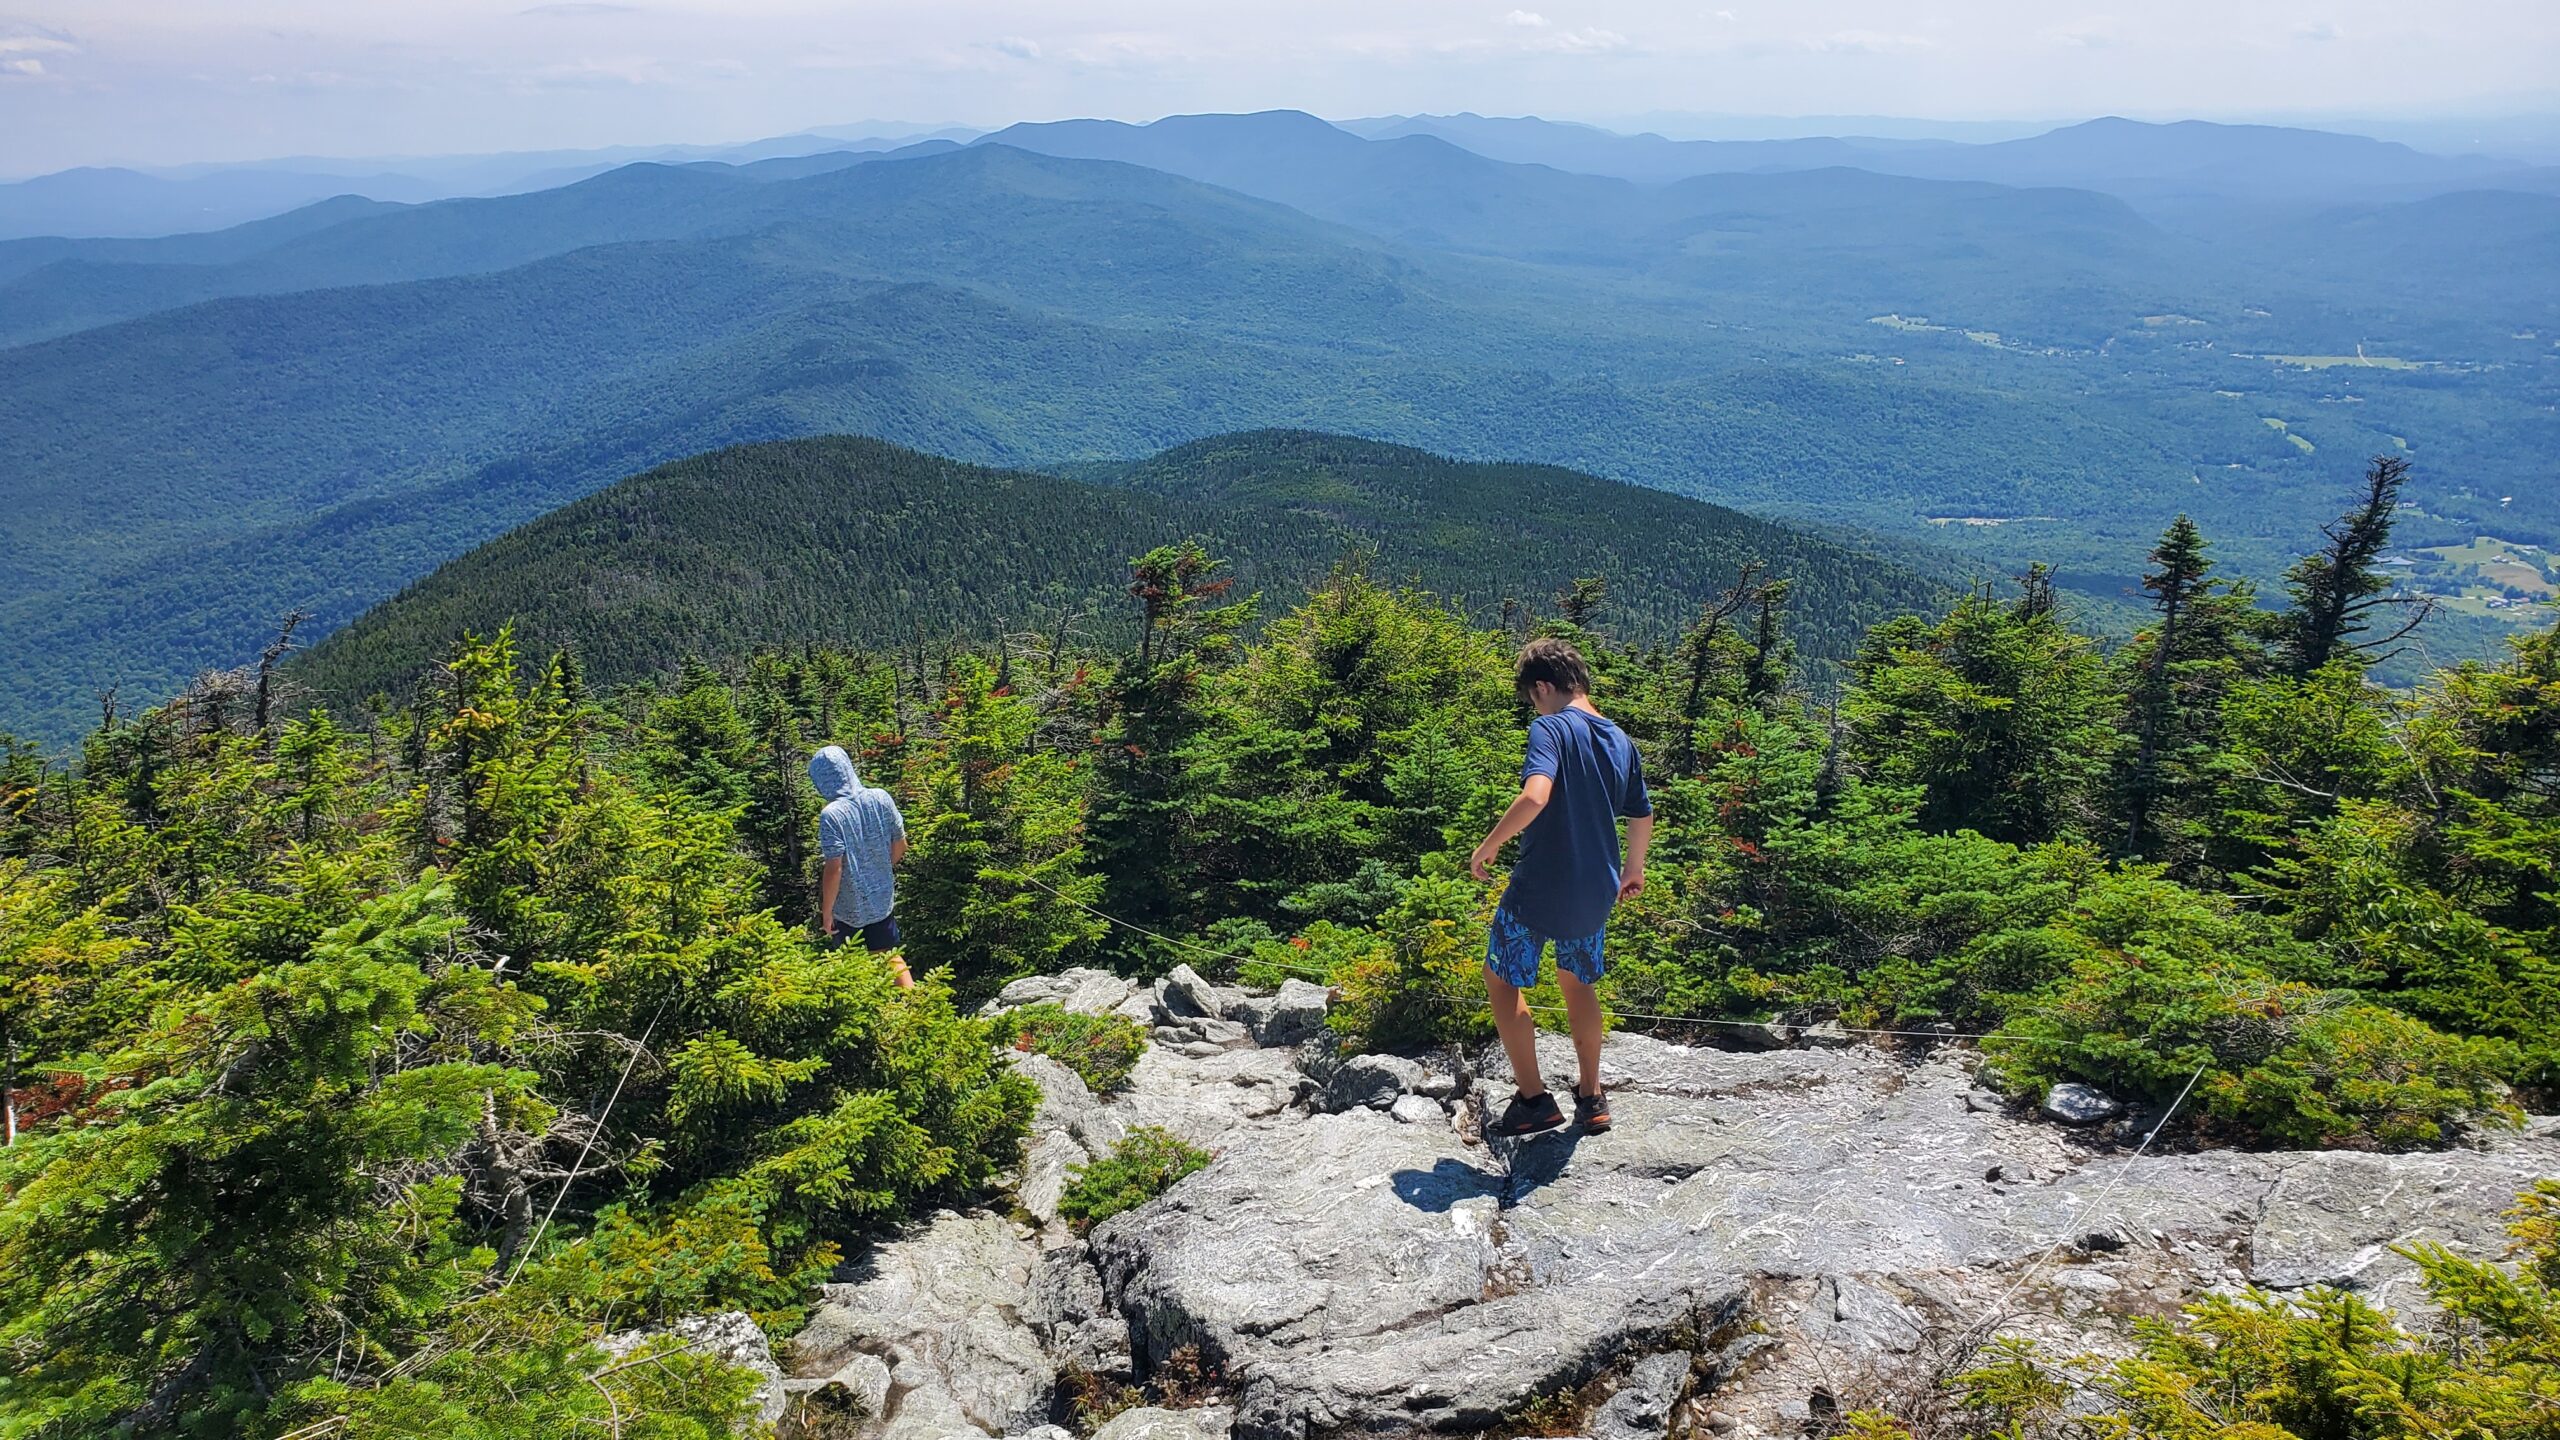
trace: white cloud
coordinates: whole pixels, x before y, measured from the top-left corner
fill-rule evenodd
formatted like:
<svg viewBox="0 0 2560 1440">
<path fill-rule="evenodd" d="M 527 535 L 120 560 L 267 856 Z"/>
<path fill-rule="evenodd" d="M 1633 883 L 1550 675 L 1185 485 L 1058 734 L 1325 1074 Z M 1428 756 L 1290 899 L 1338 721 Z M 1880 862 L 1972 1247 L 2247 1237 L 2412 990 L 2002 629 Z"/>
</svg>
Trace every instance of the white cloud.
<svg viewBox="0 0 2560 1440">
<path fill-rule="evenodd" d="M 16 26 L 0 31 L 0 56 L 27 56 L 49 54 L 72 54 L 80 52 L 81 47 L 66 34 L 30 26 Z M 10 22 L 0 21 L 0 26 L 7 26 Z"/>
<path fill-rule="evenodd" d="M 81 46 L 67 34 L 20 22 L 0 20 L 0 81 L 51 80 L 58 78 L 41 57 L 81 53 Z"/>
<path fill-rule="evenodd" d="M 1721 9 L 1711 13 L 1713 18 L 1723 22 L 1732 23 L 1736 18 L 1734 11 L 1727 9 Z"/>
<path fill-rule="evenodd" d="M 2328 42 L 2340 38 L 2341 32 L 2333 22 L 2302 22 L 2293 27 L 2292 33 L 2295 39 L 2310 42 Z"/>
<path fill-rule="evenodd" d="M 611 0 L 558 0 L 558 3 L 548 3 L 531 6 L 520 11 L 521 15 L 553 18 L 571 18 L 638 13 L 642 7 L 625 3 L 615 3 Z"/>
<path fill-rule="evenodd" d="M 1540 47 L 1560 53 L 1575 54 L 1601 53 L 1626 48 L 1630 43 L 1627 37 L 1616 32 L 1595 28 L 1558 32 Z"/>
<path fill-rule="evenodd" d="M 1866 30 L 1850 30 L 1805 39 L 1804 47 L 1818 52 L 1856 54 L 1905 53 L 1935 48 L 1936 43 L 1922 36 Z"/>
<path fill-rule="evenodd" d="M 1042 56 L 1042 47 L 1035 41 L 1026 37 L 1008 36 L 990 43 L 988 48 L 1004 55 L 1023 60 L 1039 60 Z"/>
<path fill-rule="evenodd" d="M 2119 43 L 2117 34 L 2112 27 L 2102 23 L 2045 31 L 2042 37 L 2050 43 L 2067 48 L 2102 49 L 2112 48 Z"/>
<path fill-rule="evenodd" d="M 1509 27 L 1543 29 L 1551 24 L 1542 14 L 1515 9 L 1503 17 L 1503 23 Z"/>
</svg>

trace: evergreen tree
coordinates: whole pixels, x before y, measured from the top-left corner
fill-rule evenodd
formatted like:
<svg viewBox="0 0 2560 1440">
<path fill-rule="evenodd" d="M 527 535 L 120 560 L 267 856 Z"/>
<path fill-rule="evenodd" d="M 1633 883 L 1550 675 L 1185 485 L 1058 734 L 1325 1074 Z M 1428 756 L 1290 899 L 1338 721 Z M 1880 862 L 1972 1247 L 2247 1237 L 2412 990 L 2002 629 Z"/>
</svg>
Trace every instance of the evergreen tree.
<svg viewBox="0 0 2560 1440">
<path fill-rule="evenodd" d="M 1103 910 L 1157 930 L 1194 915 L 1194 832 L 1180 780 L 1184 750 L 1213 720 L 1206 704 L 1206 681 L 1236 657 L 1238 633 L 1254 614 L 1254 599 L 1225 603 L 1233 584 L 1197 541 L 1153 550 L 1132 562 L 1127 592 L 1139 606 L 1139 645 L 1116 674 L 1095 764 L 1087 833 L 1094 861 L 1104 876 Z"/>
<path fill-rule="evenodd" d="M 2326 544 L 2286 570 L 2286 587 L 2294 606 L 2286 618 L 2286 649 L 2292 674 L 2305 677 L 2337 658 L 2363 665 L 2395 653 L 2388 648 L 2414 631 L 2434 611 L 2432 598 L 2394 592 L 2391 580 L 2378 567 L 2391 535 L 2398 498 L 2408 476 L 2409 461 L 2394 455 L 2377 455 L 2367 465 L 2362 501 L 2322 529 Z M 2392 625 L 2388 632 L 2361 639 L 2384 623 Z"/>
<path fill-rule="evenodd" d="M 2187 516 L 2179 515 L 2152 551 L 2142 588 L 2151 598 L 2156 621 L 2128 650 L 2127 704 L 2136 746 L 2123 787 L 2121 854 L 2166 857 L 2174 866 L 2193 863 L 2194 796 L 2203 788 L 2222 697 L 2256 663 L 2252 592 L 2215 578 L 2207 540 Z"/>
<path fill-rule="evenodd" d="M 1877 779 L 1921 787 L 1923 823 L 1937 831 L 1969 829 L 2006 841 L 2092 837 L 2099 817 L 2104 780 L 2121 745 L 2120 705 L 2093 645 L 2063 625 L 2044 587 L 2031 582 L 2017 601 L 2005 605 L 1979 590 L 1934 625 L 1910 617 L 1876 628 L 1853 665 L 1856 682 L 1842 707 L 1861 759 Z"/>
</svg>

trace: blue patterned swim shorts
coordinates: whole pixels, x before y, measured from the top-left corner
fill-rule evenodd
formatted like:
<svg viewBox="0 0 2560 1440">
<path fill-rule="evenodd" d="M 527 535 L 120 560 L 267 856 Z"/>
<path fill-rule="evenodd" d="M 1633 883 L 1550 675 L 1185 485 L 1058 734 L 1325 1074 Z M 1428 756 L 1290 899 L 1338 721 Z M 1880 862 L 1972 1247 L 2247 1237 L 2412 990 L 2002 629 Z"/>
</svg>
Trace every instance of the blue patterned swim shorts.
<svg viewBox="0 0 2560 1440">
<path fill-rule="evenodd" d="M 1544 947 L 1553 939 L 1558 967 L 1587 984 L 1596 984 L 1606 972 L 1603 931 L 1570 940 L 1544 936 L 1514 916 L 1508 908 L 1497 908 L 1490 927 L 1486 965 L 1496 975 L 1516 988 L 1529 988 L 1537 982 Z"/>
</svg>

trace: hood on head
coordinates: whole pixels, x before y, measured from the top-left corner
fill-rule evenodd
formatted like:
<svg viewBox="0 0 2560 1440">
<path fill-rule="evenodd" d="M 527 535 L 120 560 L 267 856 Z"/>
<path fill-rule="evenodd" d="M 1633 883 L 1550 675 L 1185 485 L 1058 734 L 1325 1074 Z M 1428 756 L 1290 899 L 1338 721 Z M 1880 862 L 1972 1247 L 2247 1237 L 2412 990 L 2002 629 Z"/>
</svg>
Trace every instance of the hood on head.
<svg viewBox="0 0 2560 1440">
<path fill-rule="evenodd" d="M 809 772 L 812 782 L 823 797 L 829 800 L 846 797 L 854 793 L 859 783 L 856 769 L 848 753 L 840 746 L 828 745 L 816 752 L 809 763 Z"/>
</svg>

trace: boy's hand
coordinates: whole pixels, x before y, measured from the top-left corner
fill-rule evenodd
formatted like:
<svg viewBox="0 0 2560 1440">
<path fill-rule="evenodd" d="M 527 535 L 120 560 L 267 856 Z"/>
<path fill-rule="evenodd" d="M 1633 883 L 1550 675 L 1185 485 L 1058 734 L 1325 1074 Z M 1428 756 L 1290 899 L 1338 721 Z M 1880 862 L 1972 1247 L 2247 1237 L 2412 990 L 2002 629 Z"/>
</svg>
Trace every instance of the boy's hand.
<svg viewBox="0 0 2560 1440">
<path fill-rule="evenodd" d="M 1621 883 L 1618 890 L 1618 899 L 1622 901 L 1634 898 L 1642 892 L 1645 882 L 1644 872 L 1641 866 L 1623 869 Z"/>
<path fill-rule="evenodd" d="M 1488 842 L 1479 845 L 1470 856 L 1469 867 L 1475 878 L 1483 883 L 1491 883 L 1490 868 L 1496 858 L 1497 848 Z"/>
</svg>

